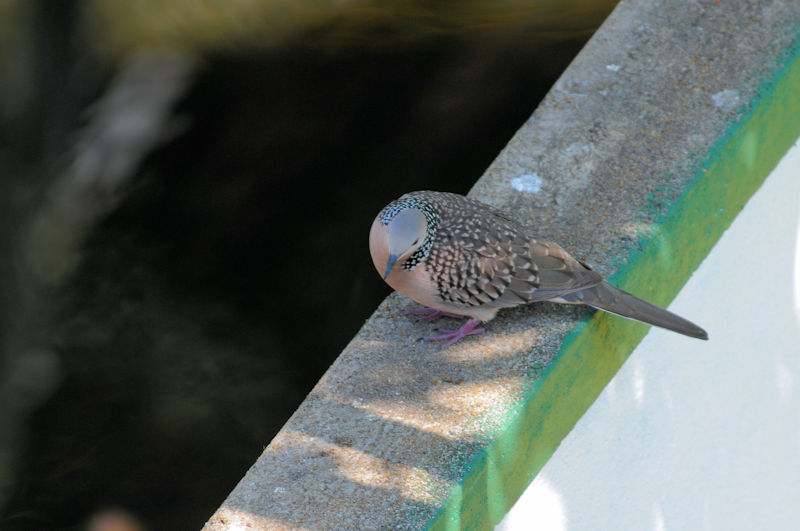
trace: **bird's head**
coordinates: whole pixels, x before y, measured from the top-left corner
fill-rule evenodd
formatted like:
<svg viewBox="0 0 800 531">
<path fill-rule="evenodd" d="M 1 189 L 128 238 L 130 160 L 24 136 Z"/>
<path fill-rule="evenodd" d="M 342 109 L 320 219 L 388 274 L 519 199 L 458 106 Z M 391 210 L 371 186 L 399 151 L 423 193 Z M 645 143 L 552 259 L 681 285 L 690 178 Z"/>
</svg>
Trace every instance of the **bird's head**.
<svg viewBox="0 0 800 531">
<path fill-rule="evenodd" d="M 376 219 L 370 231 L 370 249 L 374 264 L 385 280 L 389 277 L 392 270 L 399 260 L 409 256 L 422 246 L 426 239 L 428 227 L 428 223 L 424 214 L 419 208 L 409 207 L 400 210 L 384 225 L 380 215 Z"/>
</svg>

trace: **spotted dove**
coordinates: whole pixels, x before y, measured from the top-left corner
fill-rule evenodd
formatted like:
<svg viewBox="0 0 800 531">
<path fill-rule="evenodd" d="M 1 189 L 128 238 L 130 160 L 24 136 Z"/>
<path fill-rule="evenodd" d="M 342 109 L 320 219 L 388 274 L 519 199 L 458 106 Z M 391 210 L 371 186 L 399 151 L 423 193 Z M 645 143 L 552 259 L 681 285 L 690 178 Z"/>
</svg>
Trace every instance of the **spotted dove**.
<svg viewBox="0 0 800 531">
<path fill-rule="evenodd" d="M 708 339 L 707 333 L 691 322 L 607 283 L 600 274 L 571 256 L 557 244 L 537 238 L 509 215 L 482 202 L 452 193 L 420 191 L 406 194 L 386 206 L 374 220 L 370 233 L 370 250 L 375 267 L 393 289 L 430 309 L 414 311 L 429 314 L 428 320 L 444 315 L 465 316 L 471 318 L 458 330 L 440 330 L 440 334 L 424 338 L 430 340 L 442 340 L 445 347 L 468 335 L 484 332 L 478 324 L 491 320 L 500 309 L 540 301 L 587 305 L 625 317 L 701 339 Z"/>
</svg>

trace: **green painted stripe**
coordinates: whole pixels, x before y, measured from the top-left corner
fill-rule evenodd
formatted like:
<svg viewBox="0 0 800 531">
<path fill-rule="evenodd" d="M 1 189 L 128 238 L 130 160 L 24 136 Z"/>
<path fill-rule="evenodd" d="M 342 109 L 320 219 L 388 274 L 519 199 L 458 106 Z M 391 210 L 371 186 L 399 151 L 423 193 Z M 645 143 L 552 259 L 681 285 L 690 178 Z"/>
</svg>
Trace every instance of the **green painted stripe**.
<svg viewBox="0 0 800 531">
<path fill-rule="evenodd" d="M 633 253 L 627 267 L 614 277 L 614 283 L 660 305 L 668 305 L 757 189 L 800 134 L 800 46 L 796 43 L 785 55 L 784 67 L 762 85 L 747 114 L 716 143 L 691 185 L 660 222 L 658 231 L 641 252 Z M 504 433 L 470 464 L 468 475 L 454 490 L 428 528 L 433 530 L 470 529 L 488 529 L 498 523 L 548 460 L 562 440 L 597 397 L 647 332 L 648 326 L 598 312 L 587 322 L 579 324 L 567 337 L 556 359 L 526 395 L 523 406 L 509 419 Z"/>
</svg>

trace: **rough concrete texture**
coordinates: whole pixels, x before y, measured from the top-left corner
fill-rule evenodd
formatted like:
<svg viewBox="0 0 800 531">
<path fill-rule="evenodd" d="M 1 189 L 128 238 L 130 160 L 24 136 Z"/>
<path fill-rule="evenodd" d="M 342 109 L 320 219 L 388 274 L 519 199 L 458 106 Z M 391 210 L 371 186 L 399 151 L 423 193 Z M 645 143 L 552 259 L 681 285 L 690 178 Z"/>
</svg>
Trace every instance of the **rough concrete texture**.
<svg viewBox="0 0 800 531">
<path fill-rule="evenodd" d="M 623 0 L 473 189 L 472 195 L 510 212 L 544 238 L 555 240 L 606 275 L 614 273 L 698 172 L 711 147 L 744 112 L 762 80 L 779 67 L 783 51 L 795 41 L 800 23 L 800 3 L 776 0 L 744 2 Z M 545 304 L 501 312 L 482 336 L 472 337 L 444 350 L 416 339 L 435 328 L 401 312 L 414 304 L 393 293 L 375 312 L 211 519 L 204 529 L 279 528 L 343 529 L 424 528 L 469 469 L 470 461 L 499 433 L 525 393 L 559 349 L 566 332 L 577 323 L 584 309 Z"/>
</svg>

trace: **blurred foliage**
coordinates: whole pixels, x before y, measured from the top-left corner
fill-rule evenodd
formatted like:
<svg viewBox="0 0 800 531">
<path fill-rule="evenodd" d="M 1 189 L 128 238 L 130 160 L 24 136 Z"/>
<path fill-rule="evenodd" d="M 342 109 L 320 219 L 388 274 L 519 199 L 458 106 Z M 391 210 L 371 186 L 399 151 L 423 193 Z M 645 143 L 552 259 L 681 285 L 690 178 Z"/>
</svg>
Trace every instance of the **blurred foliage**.
<svg viewBox="0 0 800 531">
<path fill-rule="evenodd" d="M 193 52 L 243 47 L 271 47 L 315 28 L 326 28 L 320 38 L 308 44 L 329 48 L 358 45 L 389 47 L 437 35 L 461 35 L 475 31 L 507 34 L 523 31 L 544 43 L 561 40 L 591 31 L 608 11 L 611 2 L 588 0 L 497 0 L 402 1 L 390 2 L 375 0 L 202 0 L 194 2 L 176 2 L 168 0 L 143 0 L 132 2 L 109 0 L 89 0 L 86 17 L 97 37 L 95 41 L 99 50 L 117 56 L 145 46 L 176 48 Z"/>
</svg>

